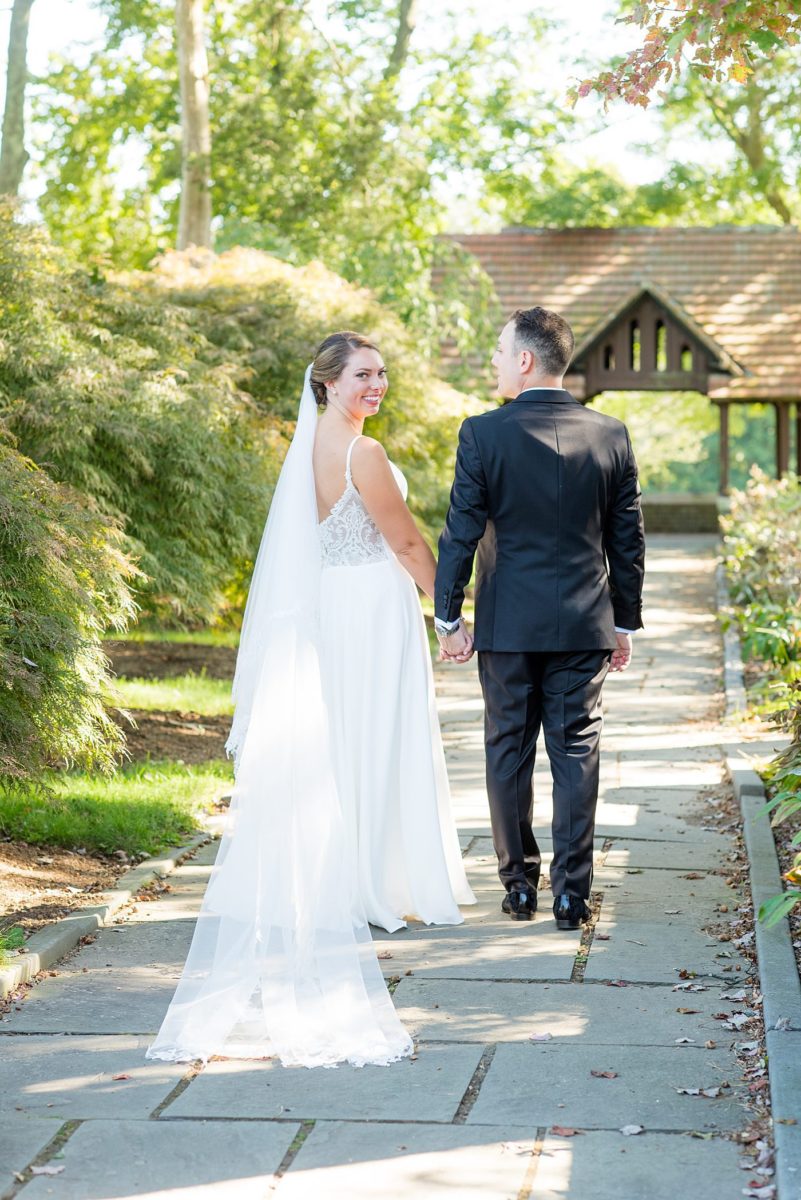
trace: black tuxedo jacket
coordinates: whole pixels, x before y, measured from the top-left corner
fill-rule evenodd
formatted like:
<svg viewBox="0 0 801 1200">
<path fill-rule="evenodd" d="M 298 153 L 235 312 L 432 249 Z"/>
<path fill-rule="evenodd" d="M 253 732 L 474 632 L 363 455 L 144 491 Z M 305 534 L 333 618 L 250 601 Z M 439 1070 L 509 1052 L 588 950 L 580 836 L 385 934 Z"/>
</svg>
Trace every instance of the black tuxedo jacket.
<svg viewBox="0 0 801 1200">
<path fill-rule="evenodd" d="M 644 566 L 644 536 L 637 470 L 626 425 L 579 403 L 565 390 L 529 389 L 508 404 L 465 421 L 460 430 L 454 481 L 446 524 L 440 540 L 435 595 L 436 615 L 447 622 L 458 618 L 477 551 L 475 645 L 478 651 L 573 651 L 615 648 L 615 625 L 634 630 L 642 626 L 641 601 Z"/>
</svg>

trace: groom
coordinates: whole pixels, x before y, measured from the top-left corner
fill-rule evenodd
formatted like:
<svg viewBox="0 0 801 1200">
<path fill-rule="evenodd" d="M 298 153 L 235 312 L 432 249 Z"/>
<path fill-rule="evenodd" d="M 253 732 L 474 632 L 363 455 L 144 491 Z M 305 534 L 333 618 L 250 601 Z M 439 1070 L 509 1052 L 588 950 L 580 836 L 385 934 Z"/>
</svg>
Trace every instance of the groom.
<svg viewBox="0 0 801 1200">
<path fill-rule="evenodd" d="M 601 690 L 608 670 L 624 671 L 632 658 L 631 632 L 641 627 L 644 539 L 636 464 L 625 425 L 577 402 L 561 385 L 575 345 L 570 325 L 556 313 L 537 307 L 515 312 L 502 331 L 492 360 L 500 395 L 511 403 L 466 420 L 461 427 L 449 513 L 440 542 L 435 594 L 437 631 L 444 657 L 466 662 L 474 647 L 460 614 L 476 554 L 476 610 L 474 644 L 484 699 L 487 784 L 494 844 L 506 893 L 501 908 L 514 919 L 530 919 L 535 911 L 542 856 L 532 830 L 532 779 L 537 738 L 542 726 L 553 779 L 553 859 L 550 873 L 557 927 L 574 929 L 588 919 L 602 719 Z"/>
</svg>

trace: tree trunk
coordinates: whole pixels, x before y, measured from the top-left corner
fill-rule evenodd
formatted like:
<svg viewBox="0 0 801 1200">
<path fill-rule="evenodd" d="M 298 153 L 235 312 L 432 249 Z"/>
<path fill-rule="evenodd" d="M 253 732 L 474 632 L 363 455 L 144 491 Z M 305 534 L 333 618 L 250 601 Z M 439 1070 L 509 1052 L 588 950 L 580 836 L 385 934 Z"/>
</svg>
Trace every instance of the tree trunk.
<svg viewBox="0 0 801 1200">
<path fill-rule="evenodd" d="M 24 116 L 25 94 L 28 77 L 27 56 L 27 45 L 30 13 L 34 0 L 14 0 L 11 16 L 8 50 L 7 85 L 2 130 L 2 147 L 0 151 L 0 195 L 18 195 L 25 166 L 29 157 L 24 147 Z"/>
<path fill-rule="evenodd" d="M 181 106 L 182 148 L 182 178 L 178 238 L 178 249 L 186 249 L 189 245 L 211 247 L 211 182 L 210 178 L 211 140 L 209 113 L 209 70 L 204 38 L 203 0 L 176 0 L 176 24 Z"/>
<path fill-rule="evenodd" d="M 399 75 L 407 57 L 411 38 L 416 25 L 417 15 L 417 0 L 400 0 L 395 40 L 392 52 L 388 61 L 384 76 L 386 80 L 394 79 Z"/>
</svg>

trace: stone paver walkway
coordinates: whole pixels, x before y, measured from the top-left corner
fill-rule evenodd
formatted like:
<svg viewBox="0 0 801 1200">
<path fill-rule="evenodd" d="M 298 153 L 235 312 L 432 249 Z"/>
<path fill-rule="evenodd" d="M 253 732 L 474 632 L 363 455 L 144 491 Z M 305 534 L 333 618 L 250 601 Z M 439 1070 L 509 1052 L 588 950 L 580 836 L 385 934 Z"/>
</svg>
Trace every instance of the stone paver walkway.
<svg viewBox="0 0 801 1200">
<path fill-rule="evenodd" d="M 144 1196 L 302 1200 L 426 1200 L 438 1196 L 487 1200 L 667 1200 L 688 1190 L 718 1200 L 739 1197 L 748 1178 L 737 1168 L 738 1148 L 721 1135 L 746 1123 L 733 1046 L 739 1035 L 714 1017 L 746 1007 L 736 997 L 750 966 L 705 928 L 731 921 L 738 900 L 723 878 L 730 846 L 716 828 L 716 809 L 704 790 L 721 783 L 720 640 L 714 616 L 714 541 L 699 538 L 651 538 L 646 593 L 647 631 L 637 637 L 635 664 L 625 676 L 609 677 L 594 885 L 601 912 L 591 942 L 555 929 L 547 890 L 536 922 L 518 926 L 502 916 L 483 785 L 482 707 L 474 668 L 448 667 L 439 672 L 441 712 L 460 831 L 478 904 L 458 929 L 412 928 L 379 941 L 387 975 L 397 980 L 394 1002 L 419 1043 L 416 1057 L 386 1069 L 287 1070 L 268 1062 L 213 1061 L 201 1072 L 143 1059 L 175 986 L 215 849 L 209 846 L 171 875 L 173 891 L 106 929 L 33 990 L 27 1002 L 0 1024 L 0 1195 L 73 1200 Z M 549 779 L 544 755 L 536 776 L 538 828 L 548 849 Z M 13 1178 L 34 1160 L 61 1171 L 18 1185 Z M 682 1091 L 718 1088 L 717 1099 Z M 640 1135 L 622 1135 L 628 1125 L 645 1127 Z"/>
</svg>

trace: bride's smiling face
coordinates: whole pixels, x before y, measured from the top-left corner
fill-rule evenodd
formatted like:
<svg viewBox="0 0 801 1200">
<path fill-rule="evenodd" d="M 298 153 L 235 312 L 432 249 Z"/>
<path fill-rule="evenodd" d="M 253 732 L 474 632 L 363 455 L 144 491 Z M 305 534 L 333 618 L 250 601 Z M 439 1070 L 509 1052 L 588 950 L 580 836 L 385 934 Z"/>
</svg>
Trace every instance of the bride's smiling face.
<svg viewBox="0 0 801 1200">
<path fill-rule="evenodd" d="M 352 353 L 345 367 L 338 378 L 327 382 L 329 401 L 355 418 L 363 419 L 377 414 L 388 387 L 387 372 L 381 355 L 375 349 L 361 348 Z"/>
</svg>

